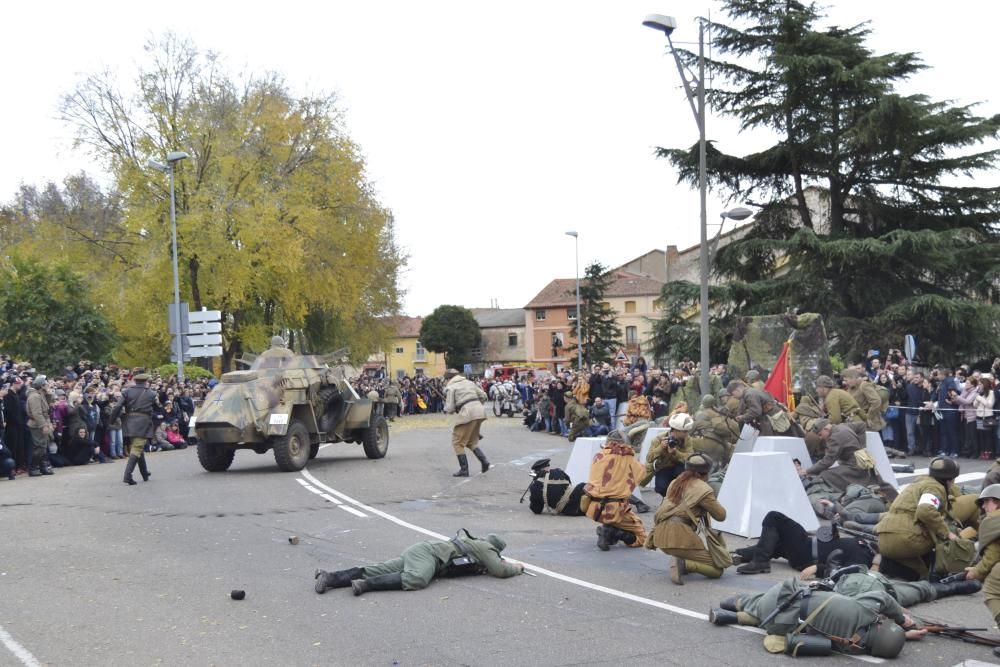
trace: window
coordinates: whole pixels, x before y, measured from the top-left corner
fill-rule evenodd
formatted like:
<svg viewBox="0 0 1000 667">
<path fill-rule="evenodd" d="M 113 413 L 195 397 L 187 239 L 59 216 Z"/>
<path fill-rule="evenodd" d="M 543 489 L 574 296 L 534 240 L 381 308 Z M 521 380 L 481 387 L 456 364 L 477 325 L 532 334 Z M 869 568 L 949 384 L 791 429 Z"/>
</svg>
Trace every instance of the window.
<svg viewBox="0 0 1000 667">
<path fill-rule="evenodd" d="M 404 348 L 402 347 L 395 347 L 395 354 L 403 354 L 404 352 Z"/>
<path fill-rule="evenodd" d="M 638 334 L 636 326 L 627 326 L 625 331 L 626 335 L 626 344 L 630 345 L 634 345 L 638 343 Z"/>
<path fill-rule="evenodd" d="M 415 357 L 415 361 L 425 361 L 426 352 L 421 342 L 416 340 Z"/>
<path fill-rule="evenodd" d="M 577 318 L 577 312 L 575 307 L 567 309 L 567 319 L 571 322 L 575 322 Z"/>
<path fill-rule="evenodd" d="M 625 301 L 624 307 L 625 307 L 624 313 L 636 313 L 636 301 Z"/>
<path fill-rule="evenodd" d="M 551 344 L 553 348 L 560 348 L 564 347 L 564 336 L 563 332 L 553 332 L 551 335 Z"/>
<path fill-rule="evenodd" d="M 543 309 L 539 309 L 541 310 L 536 310 L 535 315 L 536 322 L 537 321 L 544 321 L 546 318 L 546 311 Z"/>
<path fill-rule="evenodd" d="M 518 344 L 518 337 L 516 333 L 508 334 L 508 347 L 516 347 Z"/>
</svg>

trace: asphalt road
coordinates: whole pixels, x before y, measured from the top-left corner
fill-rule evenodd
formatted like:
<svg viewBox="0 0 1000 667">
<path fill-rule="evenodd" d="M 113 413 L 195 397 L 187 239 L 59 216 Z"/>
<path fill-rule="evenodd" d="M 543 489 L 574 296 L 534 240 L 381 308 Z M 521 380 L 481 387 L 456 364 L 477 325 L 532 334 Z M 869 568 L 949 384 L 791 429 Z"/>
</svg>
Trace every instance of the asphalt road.
<svg viewBox="0 0 1000 667">
<path fill-rule="evenodd" d="M 758 634 L 747 628 L 717 628 L 706 623 L 705 612 L 717 601 L 740 590 L 760 591 L 794 573 L 777 563 L 770 575 L 742 576 L 731 570 L 715 582 L 692 575 L 683 588 L 670 584 L 667 557 L 657 552 L 616 546 L 607 554 L 596 549 L 595 524 L 587 519 L 533 515 L 519 500 L 532 461 L 550 455 L 555 465 L 565 463 L 571 446 L 564 438 L 528 433 L 517 420 L 492 418 L 484 427 L 483 447 L 497 468 L 464 480 L 450 477 L 456 467 L 445 420 L 430 416 L 395 421 L 387 459 L 369 462 L 357 445 L 331 444 L 300 474 L 279 473 L 271 456 L 240 451 L 229 473 L 211 474 L 201 470 L 193 449 L 149 455 L 152 480 L 130 488 L 121 483 L 122 463 L 59 470 L 54 477 L 0 481 L 3 534 L 0 556 L 0 665 L 621 665 L 765 665 L 793 659 L 765 654 Z M 355 599 L 347 589 L 314 594 L 313 569 L 337 569 L 395 557 L 407 546 L 432 534 L 450 536 L 463 526 L 474 534 L 501 533 L 509 543 L 507 554 L 534 566 L 539 576 L 498 580 L 486 576 L 436 581 L 425 591 L 373 593 Z M 956 665 L 966 660 L 995 661 L 989 649 L 943 638 L 908 644 L 897 663 L 909 665 Z M 916 614 L 964 625 L 992 625 L 979 595 L 916 607 Z M 855 658 L 829 657 L 823 665 L 858 665 Z M 985 463 L 962 461 L 963 473 L 986 469 Z M 231 589 L 246 590 L 244 601 L 230 600 Z M 659 497 L 648 490 L 646 501 L 654 506 Z M 730 547 L 742 546 L 740 538 L 729 538 Z"/>
</svg>

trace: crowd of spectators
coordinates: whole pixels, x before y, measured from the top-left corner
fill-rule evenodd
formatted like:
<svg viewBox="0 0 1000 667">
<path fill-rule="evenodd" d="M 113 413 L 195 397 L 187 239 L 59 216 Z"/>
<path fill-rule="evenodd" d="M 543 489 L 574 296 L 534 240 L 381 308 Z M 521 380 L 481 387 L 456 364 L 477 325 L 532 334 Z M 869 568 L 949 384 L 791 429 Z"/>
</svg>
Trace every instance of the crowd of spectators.
<svg viewBox="0 0 1000 667">
<path fill-rule="evenodd" d="M 389 400 L 398 400 L 398 412 L 399 416 L 444 412 L 445 389 L 442 378 L 430 378 L 420 374 L 413 377 L 405 376 L 398 379 L 387 378 L 383 368 L 376 371 L 361 374 L 353 380 L 353 385 L 359 396 L 365 396 L 374 391 L 378 393 L 380 398 L 386 398 L 388 389 L 390 398 L 398 391 L 398 396 Z M 389 387 L 395 386 L 395 391 Z"/>
<path fill-rule="evenodd" d="M 5 355 L 0 355 L 0 469 L 10 480 L 39 466 L 40 462 L 32 460 L 32 442 L 27 423 L 27 393 L 32 384 L 41 384 L 39 390 L 45 393 L 53 426 L 46 462 L 53 467 L 111 462 L 125 458 L 121 420 L 110 421 L 112 409 L 138 370 L 81 361 L 74 368 L 67 368 L 57 377 L 46 377 L 38 373 L 29 362 L 16 361 Z M 158 394 L 153 416 L 156 432 L 146 445 L 147 451 L 168 451 L 187 447 L 189 434 L 188 426 L 196 408 L 215 381 L 200 379 L 178 383 L 175 376 L 163 378 L 154 373 L 149 386 Z"/>
</svg>

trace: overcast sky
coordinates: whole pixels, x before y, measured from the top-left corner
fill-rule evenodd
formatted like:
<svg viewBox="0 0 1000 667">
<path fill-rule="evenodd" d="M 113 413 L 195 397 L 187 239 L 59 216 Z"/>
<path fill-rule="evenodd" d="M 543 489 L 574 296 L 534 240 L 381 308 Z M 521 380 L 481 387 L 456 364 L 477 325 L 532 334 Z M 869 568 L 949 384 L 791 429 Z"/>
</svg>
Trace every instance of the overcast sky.
<svg viewBox="0 0 1000 667">
<path fill-rule="evenodd" d="M 55 118 L 58 99 L 84 73 L 108 67 L 131 73 L 147 39 L 169 28 L 202 47 L 219 52 L 234 69 L 282 71 L 295 92 L 336 91 L 346 112 L 348 129 L 367 157 L 368 173 L 384 204 L 395 213 L 400 242 L 411 257 L 403 281 L 406 314 L 425 315 L 440 303 L 521 308 L 552 278 L 574 276 L 574 247 L 567 230 L 579 231 L 580 268 L 597 259 L 609 267 L 670 243 L 684 248 L 698 241 L 698 192 L 677 184 L 673 170 L 652 155 L 655 145 L 688 146 L 698 134 L 662 35 L 640 25 L 646 13 L 674 14 L 678 21 L 676 40 L 697 39 L 696 15 L 710 12 L 722 19 L 717 3 L 674 2 L 509 0 L 504 3 L 425 0 L 337 0 L 327 3 L 108 2 L 97 0 L 85 3 L 19 2 L 5 6 L 0 55 L 2 158 L 0 162 L 0 199 L 10 200 L 20 182 L 58 181 L 82 168 L 94 172 L 86 156 L 72 150 L 70 131 Z M 843 0 L 827 4 L 828 23 L 846 25 L 871 20 L 874 50 L 919 51 L 932 69 L 915 77 L 910 89 L 966 103 L 981 101 L 983 115 L 1000 113 L 1000 87 L 994 43 L 1000 4 L 990 1 Z M 766 137 L 741 134 L 733 123 L 710 115 L 707 135 L 728 152 L 745 152 L 766 145 Z M 728 204 L 709 195 L 710 224 Z"/>
</svg>

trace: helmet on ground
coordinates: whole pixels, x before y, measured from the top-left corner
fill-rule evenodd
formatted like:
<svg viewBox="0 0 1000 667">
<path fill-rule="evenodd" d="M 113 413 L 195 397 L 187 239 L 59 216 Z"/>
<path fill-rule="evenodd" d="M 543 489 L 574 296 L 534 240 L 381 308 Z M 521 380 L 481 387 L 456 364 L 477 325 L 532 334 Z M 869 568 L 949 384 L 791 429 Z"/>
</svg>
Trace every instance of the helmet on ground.
<svg viewBox="0 0 1000 667">
<path fill-rule="evenodd" d="M 953 480 L 959 475 L 960 469 L 958 463 L 949 457 L 941 456 L 931 460 L 928 470 L 931 477 L 939 481 L 949 481 Z"/>
<path fill-rule="evenodd" d="M 669 418 L 668 427 L 673 430 L 685 431 L 690 431 L 693 427 L 694 421 L 692 417 L 686 413 L 678 413 Z"/>
<path fill-rule="evenodd" d="M 905 633 L 901 626 L 890 620 L 884 619 L 879 622 L 869 631 L 868 648 L 871 655 L 875 657 L 888 658 L 894 658 L 898 656 L 906 641 Z"/>
<path fill-rule="evenodd" d="M 689 457 L 685 464 L 685 470 L 696 472 L 702 474 L 708 474 L 711 470 L 714 464 L 714 462 L 708 455 L 701 452 L 697 452 Z"/>
<path fill-rule="evenodd" d="M 983 501 L 989 498 L 1000 501 L 1000 484 L 990 484 L 983 489 L 976 500 L 976 504 L 982 507 Z"/>
</svg>

